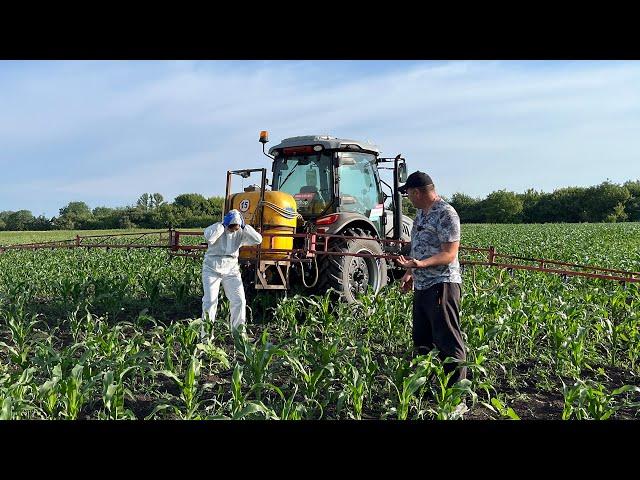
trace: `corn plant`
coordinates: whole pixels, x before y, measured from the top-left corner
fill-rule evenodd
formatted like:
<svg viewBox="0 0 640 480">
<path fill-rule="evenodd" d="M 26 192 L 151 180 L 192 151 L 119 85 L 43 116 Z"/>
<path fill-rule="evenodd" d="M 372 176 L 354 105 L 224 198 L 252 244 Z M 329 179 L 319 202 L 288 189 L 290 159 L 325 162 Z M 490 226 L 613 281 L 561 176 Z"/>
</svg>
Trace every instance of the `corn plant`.
<svg viewBox="0 0 640 480">
<path fill-rule="evenodd" d="M 463 379 L 453 385 L 450 385 L 450 380 L 455 371 L 451 371 L 445 374 L 444 364 L 457 363 L 453 358 L 448 358 L 443 362 L 432 361 L 431 365 L 436 382 L 436 386 L 432 391 L 436 406 L 434 410 L 438 420 L 455 419 L 460 417 L 460 412 L 457 408 L 461 403 L 466 395 L 470 395 L 475 404 L 478 395 L 470 388 L 472 384 L 469 379 Z"/>
<path fill-rule="evenodd" d="M 307 414 L 307 407 L 302 403 L 294 401 L 298 391 L 298 386 L 294 384 L 292 394 L 287 398 L 280 388 L 272 385 L 273 390 L 279 395 L 283 403 L 278 419 L 283 420 L 301 420 Z M 323 408 L 319 405 L 320 408 Z"/>
<path fill-rule="evenodd" d="M 6 387 L 0 387 L 0 420 L 27 418 L 30 413 L 39 410 L 34 403 L 35 389 L 32 383 L 35 368 L 29 368 L 24 370 Z M 3 384 L 9 378 L 5 378 Z"/>
<path fill-rule="evenodd" d="M 520 417 L 516 413 L 511 407 L 507 406 L 497 397 L 490 398 L 490 403 L 484 402 L 479 402 L 484 406 L 491 411 L 498 414 L 503 418 L 513 420 L 520 420 Z"/>
<path fill-rule="evenodd" d="M 62 369 L 60 364 L 57 364 L 53 369 L 53 373 L 51 379 L 46 381 L 39 389 L 39 393 L 44 410 L 48 414 L 50 418 L 55 418 L 57 415 L 58 402 L 61 394 L 60 388 L 62 377 Z"/>
<path fill-rule="evenodd" d="M 208 368 L 212 369 L 213 365 L 220 365 L 224 369 L 229 369 L 230 367 L 229 359 L 227 353 L 221 348 L 216 346 L 211 343 L 199 343 L 195 346 L 199 351 L 203 352 L 206 357 L 209 361 Z"/>
<path fill-rule="evenodd" d="M 95 378 L 84 378 L 84 365 L 79 363 L 73 367 L 70 375 L 60 381 L 61 385 L 63 410 L 62 408 L 61 415 L 67 419 L 76 419 L 88 397 L 95 381 Z"/>
<path fill-rule="evenodd" d="M 602 384 L 577 380 L 571 388 L 563 383 L 563 390 L 565 401 L 562 416 L 562 420 L 573 419 L 578 419 L 605 420 L 612 416 L 622 406 L 615 403 L 615 397 L 624 393 L 631 392 L 640 392 L 640 387 L 630 385 L 626 385 L 614 390 L 610 393 L 607 392 Z M 637 402 L 634 407 L 640 406 Z"/>
<path fill-rule="evenodd" d="M 316 296 L 305 290 L 284 298 L 256 297 L 249 325 L 258 342 L 232 338 L 226 321 L 217 321 L 210 341 L 198 343 L 199 307 L 192 300 L 200 296 L 200 263 L 180 258 L 167 262 L 166 251 L 129 250 L 75 250 L 11 251 L 0 255 L 0 404 L 6 418 L 125 418 L 126 407 L 146 418 L 153 418 L 165 409 L 171 418 L 398 418 L 460 418 L 468 400 L 473 419 L 478 408 L 496 418 L 515 418 L 511 406 L 515 396 L 565 394 L 565 416 L 572 418 L 628 418 L 637 415 L 637 392 L 631 387 L 614 395 L 618 385 L 633 384 L 640 373 L 640 286 L 577 278 L 564 281 L 559 277 L 535 272 L 516 272 L 512 276 L 503 271 L 481 267 L 464 273 L 461 318 L 470 382 L 451 386 L 442 362 L 433 356 L 430 367 L 417 365 L 425 359 L 412 359 L 411 314 L 413 294 L 402 294 L 395 284 L 388 285 L 377 296 L 362 295 L 354 306 L 335 301 L 331 295 Z M 501 252 L 640 271 L 640 223 L 618 225 L 462 225 L 462 243 L 468 245 L 493 245 Z M 578 379 L 585 372 L 591 380 L 563 389 L 561 378 Z M 218 320 L 228 318 L 230 304 L 221 293 Z M 555 412 L 540 411 L 543 418 L 562 416 L 562 407 Z M 171 371 L 183 386 L 168 378 L 155 372 Z M 42 237 L 66 234 L 60 231 L 25 235 Z M 74 380 L 73 369 L 84 364 L 82 374 Z M 20 377 L 31 367 L 27 382 Z M 192 358 L 200 361 L 198 375 Z M 122 382 L 119 375 L 130 367 Z M 483 394 L 478 403 L 475 392 Z"/>
<path fill-rule="evenodd" d="M 255 391 L 258 400 L 260 400 L 262 395 L 262 389 L 261 385 L 265 382 L 265 378 L 267 374 L 269 365 L 275 356 L 285 356 L 286 352 L 282 349 L 268 341 L 268 330 L 264 331 L 259 341 L 254 344 L 248 339 L 242 327 L 233 332 L 234 341 L 235 345 L 248 369 L 247 370 L 250 374 L 250 380 L 256 387 Z"/>
<path fill-rule="evenodd" d="M 106 414 L 103 418 L 110 419 L 135 419 L 135 415 L 130 410 L 125 408 L 125 396 L 133 397 L 131 391 L 124 386 L 124 377 L 128 372 L 137 368 L 137 366 L 132 366 L 125 369 L 116 376 L 113 370 L 105 372 L 103 378 L 103 389 L 102 398 Z"/>
<path fill-rule="evenodd" d="M 433 369 L 432 362 L 432 352 L 429 355 L 419 356 L 411 362 L 401 361 L 396 364 L 396 368 L 393 377 L 388 376 L 387 378 L 396 393 L 396 406 L 389 410 L 386 415 L 395 415 L 398 420 L 407 420 L 411 404 L 414 399 L 416 394 L 424 390 L 425 385 L 431 374 Z"/>
<path fill-rule="evenodd" d="M 247 419 L 254 415 L 259 414 L 267 419 L 272 418 L 278 418 L 273 410 L 268 408 L 260 401 L 248 401 L 246 395 L 242 393 L 242 386 L 243 370 L 240 364 L 236 364 L 233 371 L 232 378 L 232 395 L 231 418 L 234 420 Z"/>
<path fill-rule="evenodd" d="M 335 375 L 335 367 L 332 362 L 315 369 L 304 366 L 302 362 L 297 358 L 287 354 L 287 363 L 293 367 L 294 375 L 299 375 L 302 381 L 306 400 L 311 401 L 317 400 L 320 393 L 325 390 L 327 386 L 331 383 L 331 377 Z M 322 416 L 322 410 L 319 415 Z M 322 402 L 318 401 L 321 406 Z"/>
<path fill-rule="evenodd" d="M 166 408 L 172 408 L 181 418 L 189 420 L 194 419 L 200 419 L 201 417 L 198 411 L 201 405 L 200 399 L 202 392 L 198 385 L 201 369 L 201 363 L 194 351 L 183 378 L 179 378 L 174 372 L 165 370 L 156 372 L 169 378 L 174 381 L 181 391 L 180 398 L 184 406 L 184 412 L 173 405 L 162 405 L 155 410 Z"/>
<path fill-rule="evenodd" d="M 361 376 L 357 368 L 353 365 L 350 365 L 343 372 L 343 377 L 345 380 L 345 386 L 338 399 L 338 411 L 340 411 L 342 404 L 346 401 L 353 406 L 353 418 L 357 419 L 361 419 L 364 400 L 367 391 L 364 378 Z"/>
</svg>

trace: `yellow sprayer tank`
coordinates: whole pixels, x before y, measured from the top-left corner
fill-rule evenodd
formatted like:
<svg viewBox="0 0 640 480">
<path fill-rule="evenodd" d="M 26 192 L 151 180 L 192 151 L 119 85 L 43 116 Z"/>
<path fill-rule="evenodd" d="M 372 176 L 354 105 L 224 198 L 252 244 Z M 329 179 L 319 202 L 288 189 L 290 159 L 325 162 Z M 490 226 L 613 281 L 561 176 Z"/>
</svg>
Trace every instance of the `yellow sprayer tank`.
<svg viewBox="0 0 640 480">
<path fill-rule="evenodd" d="M 293 237 L 271 237 L 266 234 L 290 234 L 295 233 L 297 223 L 296 202 L 292 195 L 278 191 L 265 191 L 263 214 L 263 241 L 261 245 L 262 249 L 282 249 L 291 250 L 293 246 Z M 261 191 L 257 189 L 254 191 L 244 192 L 231 195 L 231 209 L 236 209 L 241 212 L 246 222 L 255 228 L 259 227 L 259 211 L 258 206 L 260 199 Z M 285 259 L 289 256 L 285 252 L 264 254 L 260 257 L 265 260 L 272 260 Z M 254 257 L 256 253 L 244 247 L 239 252 L 240 259 Z"/>
</svg>

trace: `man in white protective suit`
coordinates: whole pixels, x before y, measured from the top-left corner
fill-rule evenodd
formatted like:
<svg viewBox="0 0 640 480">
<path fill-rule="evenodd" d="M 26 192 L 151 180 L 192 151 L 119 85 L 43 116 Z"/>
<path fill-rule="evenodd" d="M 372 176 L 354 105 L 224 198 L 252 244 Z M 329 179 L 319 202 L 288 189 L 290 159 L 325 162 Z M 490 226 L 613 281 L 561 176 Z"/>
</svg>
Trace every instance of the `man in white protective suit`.
<svg viewBox="0 0 640 480">
<path fill-rule="evenodd" d="M 202 272 L 202 278 L 204 294 L 202 301 L 202 316 L 203 322 L 200 335 L 202 341 L 206 340 L 205 323 L 209 320 L 213 329 L 218 303 L 219 288 L 221 283 L 230 304 L 231 327 L 232 331 L 237 330 L 240 325 L 244 325 L 246 320 L 246 300 L 238 262 L 239 251 L 240 247 L 258 245 L 262 243 L 262 236 L 251 226 L 245 224 L 244 219 L 238 210 L 233 209 L 226 214 L 222 222 L 215 223 L 204 230 L 204 236 L 208 244 L 208 248 L 204 256 Z"/>
</svg>

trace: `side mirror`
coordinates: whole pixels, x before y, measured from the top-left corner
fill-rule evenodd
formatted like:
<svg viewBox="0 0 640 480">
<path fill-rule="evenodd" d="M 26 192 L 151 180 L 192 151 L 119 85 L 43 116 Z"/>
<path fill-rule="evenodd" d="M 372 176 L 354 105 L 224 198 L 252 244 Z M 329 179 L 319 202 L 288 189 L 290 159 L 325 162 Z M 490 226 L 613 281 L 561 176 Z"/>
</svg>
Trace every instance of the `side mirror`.
<svg viewBox="0 0 640 480">
<path fill-rule="evenodd" d="M 407 176 L 407 171 L 406 164 L 403 162 L 398 165 L 398 179 L 400 183 L 405 183 L 407 180 L 408 174 Z"/>
</svg>

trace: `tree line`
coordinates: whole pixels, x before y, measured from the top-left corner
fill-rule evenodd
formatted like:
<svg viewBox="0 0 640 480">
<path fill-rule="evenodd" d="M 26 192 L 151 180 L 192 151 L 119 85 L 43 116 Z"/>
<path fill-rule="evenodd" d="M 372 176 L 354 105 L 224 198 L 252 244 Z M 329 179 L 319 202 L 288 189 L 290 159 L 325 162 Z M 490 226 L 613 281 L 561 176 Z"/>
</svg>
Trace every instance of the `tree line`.
<svg viewBox="0 0 640 480">
<path fill-rule="evenodd" d="M 160 193 L 145 193 L 140 196 L 135 205 L 115 208 L 103 207 L 90 208 L 84 201 L 73 201 L 59 210 L 59 215 L 49 219 L 41 215 L 35 218 L 30 210 L 8 211 L 0 211 L 0 230 L 13 231 L 38 230 L 90 230 L 136 228 L 202 228 L 221 220 L 224 198 L 215 196 L 207 198 L 197 192 L 178 195 L 172 203 L 166 202 Z"/>
<path fill-rule="evenodd" d="M 617 184 L 607 181 L 592 187 L 566 187 L 547 193 L 530 189 L 523 193 L 517 193 L 505 190 L 494 191 L 484 198 L 475 198 L 462 193 L 454 193 L 451 198 L 445 198 L 457 211 L 462 223 L 556 223 L 640 221 L 640 180 Z M 135 228 L 202 228 L 221 220 L 224 198 L 217 196 L 206 198 L 197 192 L 178 195 L 173 202 L 166 202 L 160 193 L 143 193 L 134 205 L 116 208 L 102 207 L 91 208 L 83 201 L 74 201 L 59 210 L 59 215 L 49 219 L 42 215 L 35 217 L 30 210 L 0 211 L 0 230 L 13 231 L 36 230 L 89 230 Z M 405 197 L 403 201 L 403 212 L 410 217 L 415 218 L 416 210 Z"/>
<path fill-rule="evenodd" d="M 484 198 L 475 198 L 462 193 L 455 193 L 449 198 L 445 198 L 457 211 L 462 223 L 559 223 L 640 221 L 640 180 L 618 184 L 607 181 L 595 186 L 587 187 L 569 187 L 557 189 L 550 193 L 530 189 L 523 193 L 517 193 L 505 190 L 494 191 Z M 404 213 L 414 218 L 416 210 L 405 197 L 403 205 Z"/>
</svg>

